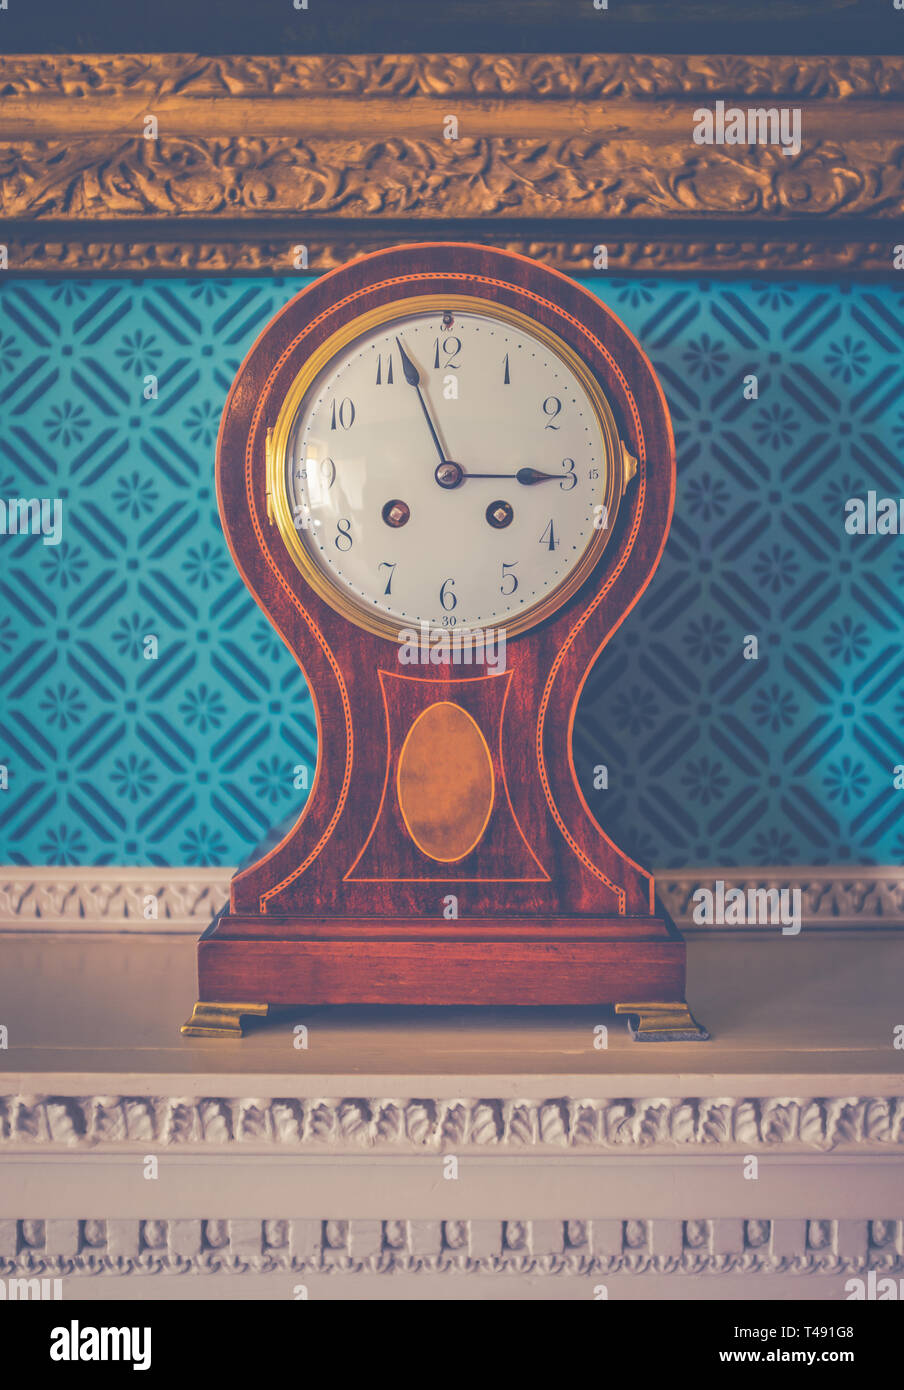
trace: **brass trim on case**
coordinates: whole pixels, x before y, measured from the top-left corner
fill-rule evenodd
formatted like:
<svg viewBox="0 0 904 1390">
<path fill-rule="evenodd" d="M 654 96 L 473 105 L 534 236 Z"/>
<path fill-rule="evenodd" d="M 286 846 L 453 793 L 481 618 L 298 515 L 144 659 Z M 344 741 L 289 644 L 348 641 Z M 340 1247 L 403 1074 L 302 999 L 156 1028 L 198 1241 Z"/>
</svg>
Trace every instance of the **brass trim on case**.
<svg viewBox="0 0 904 1390">
<path fill-rule="evenodd" d="M 270 1005 L 257 1003 L 211 1002 L 198 1001 L 194 1005 L 190 1019 L 182 1025 L 180 1030 L 183 1035 L 197 1037 L 242 1037 L 244 1031 L 242 1023 L 243 1016 L 267 1018 Z"/>
<path fill-rule="evenodd" d="M 265 448 L 267 504 L 289 554 L 309 586 L 342 617 L 371 633 L 396 643 L 406 621 L 376 614 L 338 587 L 317 564 L 303 542 L 294 523 L 286 489 L 285 460 L 289 436 L 301 401 L 320 373 L 342 349 L 371 330 L 394 319 L 448 308 L 479 313 L 519 328 L 546 345 L 579 380 L 587 394 L 599 424 L 606 451 L 606 464 L 601 499 L 607 524 L 598 531 L 575 566 L 552 593 L 504 624 L 508 638 L 537 625 L 556 611 L 575 593 L 597 564 L 612 534 L 620 503 L 630 477 L 626 459 L 632 459 L 622 443 L 609 402 L 598 381 L 582 358 L 553 331 L 519 310 L 476 295 L 436 293 L 400 299 L 361 314 L 334 333 L 311 354 L 300 369 L 280 406 L 275 425 L 267 431 Z"/>
<path fill-rule="evenodd" d="M 265 442 L 266 468 L 267 481 L 266 502 L 267 518 L 271 526 L 274 521 L 274 514 L 271 490 L 271 468 L 272 446 L 272 437 L 273 429 L 268 427 Z"/>
<path fill-rule="evenodd" d="M 634 1041 L 649 1042 L 708 1041 L 711 1035 L 692 1015 L 686 1001 L 652 1001 L 632 1003 L 616 1003 L 615 1009 L 616 1014 L 628 1016 L 629 1030 Z"/>
</svg>

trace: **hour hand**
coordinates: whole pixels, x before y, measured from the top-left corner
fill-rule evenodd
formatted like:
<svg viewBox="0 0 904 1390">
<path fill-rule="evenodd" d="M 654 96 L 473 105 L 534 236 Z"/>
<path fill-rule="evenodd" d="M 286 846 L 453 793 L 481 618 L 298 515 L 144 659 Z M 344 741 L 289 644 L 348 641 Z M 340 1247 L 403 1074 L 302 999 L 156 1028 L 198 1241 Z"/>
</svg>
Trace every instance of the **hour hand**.
<svg viewBox="0 0 904 1390">
<path fill-rule="evenodd" d="M 526 485 L 530 485 L 562 477 L 563 475 L 546 472 L 530 467 L 521 467 L 515 475 L 518 482 Z"/>
<path fill-rule="evenodd" d="M 467 471 L 464 476 L 468 478 L 482 479 L 499 478 L 513 478 L 519 483 L 525 485 L 532 485 L 549 480 L 561 479 L 565 474 L 544 472 L 531 467 L 522 467 L 514 473 L 482 473 Z"/>
</svg>

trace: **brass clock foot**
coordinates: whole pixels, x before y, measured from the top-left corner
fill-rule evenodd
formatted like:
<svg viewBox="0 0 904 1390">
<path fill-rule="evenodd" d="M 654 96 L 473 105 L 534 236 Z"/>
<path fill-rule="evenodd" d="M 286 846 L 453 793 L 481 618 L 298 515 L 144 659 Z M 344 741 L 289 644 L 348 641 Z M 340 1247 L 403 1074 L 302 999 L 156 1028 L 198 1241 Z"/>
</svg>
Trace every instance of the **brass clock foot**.
<svg viewBox="0 0 904 1390">
<path fill-rule="evenodd" d="M 230 1037 L 237 1038 L 243 1035 L 242 1016 L 267 1017 L 269 1005 L 260 1003 L 208 1002 L 197 1001 L 194 1006 L 191 1018 L 181 1026 L 181 1033 L 186 1036 L 205 1037 Z"/>
<path fill-rule="evenodd" d="M 628 1024 L 632 1038 L 636 1041 L 663 1042 L 676 1041 L 705 1041 L 710 1039 L 710 1033 L 696 1022 L 685 1001 L 619 1003 L 615 1005 L 616 1014 L 628 1015 Z"/>
</svg>

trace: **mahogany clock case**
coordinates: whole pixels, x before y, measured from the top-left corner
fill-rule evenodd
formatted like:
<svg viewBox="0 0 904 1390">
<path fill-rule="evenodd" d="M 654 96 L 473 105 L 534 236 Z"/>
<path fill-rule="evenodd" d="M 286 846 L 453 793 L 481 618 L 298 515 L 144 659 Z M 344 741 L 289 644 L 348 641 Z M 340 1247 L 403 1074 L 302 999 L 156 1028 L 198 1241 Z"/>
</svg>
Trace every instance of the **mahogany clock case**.
<svg viewBox="0 0 904 1390">
<path fill-rule="evenodd" d="M 675 928 L 655 906 L 652 877 L 614 846 L 591 811 L 573 761 L 572 734 L 577 700 L 594 660 L 643 592 L 663 551 L 674 500 L 675 456 L 668 410 L 655 371 L 633 336 L 597 298 L 560 273 L 513 253 L 458 242 L 401 246 L 360 258 L 312 283 L 267 325 L 236 374 L 224 411 L 217 448 L 217 490 L 225 535 L 243 580 L 304 671 L 317 716 L 318 762 L 310 795 L 298 823 L 232 880 L 230 904 L 199 941 L 199 1006 L 228 1011 L 235 1032 L 241 1011 L 260 1013 L 266 1005 L 336 1003 L 451 1004 L 566 1004 L 656 1001 L 683 1004 L 686 948 Z M 593 570 L 554 613 L 508 640 L 505 671 L 477 673 L 458 666 L 402 667 L 396 644 L 353 623 L 305 582 L 274 524 L 267 494 L 267 441 L 298 372 L 316 349 L 346 324 L 381 305 L 430 295 L 442 315 L 444 295 L 467 295 L 520 312 L 576 353 L 602 389 L 636 474 L 626 485 L 616 525 Z M 483 833 L 465 857 L 444 863 L 423 853 L 410 833 L 395 792 L 400 749 L 416 718 L 437 703 L 462 707 L 477 726 L 492 764 L 494 799 Z M 219 1032 L 196 1018 L 192 1032 Z"/>
</svg>

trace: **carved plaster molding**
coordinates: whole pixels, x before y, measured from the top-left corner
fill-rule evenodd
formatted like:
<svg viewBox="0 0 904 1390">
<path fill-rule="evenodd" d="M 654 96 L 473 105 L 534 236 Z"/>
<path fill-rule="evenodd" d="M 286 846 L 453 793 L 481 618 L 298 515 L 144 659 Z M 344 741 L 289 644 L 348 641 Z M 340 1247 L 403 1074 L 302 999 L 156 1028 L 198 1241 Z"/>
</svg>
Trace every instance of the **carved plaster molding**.
<svg viewBox="0 0 904 1390">
<path fill-rule="evenodd" d="M 888 866 L 839 866 L 821 867 L 776 866 L 772 867 L 726 867 L 685 870 L 674 873 L 667 870 L 655 871 L 656 892 L 676 923 L 685 928 L 693 927 L 694 895 L 702 888 L 714 892 L 717 881 L 723 881 L 727 889 L 738 888 L 745 892 L 762 889 L 800 890 L 802 929 L 818 927 L 857 928 L 904 927 L 904 869 Z M 730 926 L 714 928 L 720 930 L 739 930 Z"/>
<path fill-rule="evenodd" d="M 904 1097 L 720 1098 L 697 1097 L 591 1100 L 556 1097 L 544 1100 L 393 1098 L 248 1098 L 152 1096 L 8 1096 L 0 1097 L 0 1151 L 28 1152 L 36 1146 L 69 1150 L 134 1151 L 135 1145 L 170 1150 L 267 1151 L 310 1155 L 488 1153 L 520 1156 L 529 1153 L 624 1156 L 636 1153 L 665 1155 L 828 1152 L 885 1155 L 904 1151 Z"/>
<path fill-rule="evenodd" d="M 232 867 L 197 868 L 6 866 L 0 870 L 0 931 L 201 933 L 228 899 Z M 733 889 L 800 888 L 803 928 L 904 928 L 904 868 L 886 866 L 778 867 L 723 867 L 654 871 L 658 896 L 679 927 L 693 927 L 694 894 L 703 887 L 713 892 L 718 879 Z M 744 928 L 702 927 L 698 930 L 738 930 Z M 770 933 L 780 928 L 756 928 Z"/>
<path fill-rule="evenodd" d="M 309 269 L 325 270 L 369 248 L 405 238 L 463 235 L 524 251 L 573 272 L 591 271 L 595 244 L 610 245 L 609 271 L 864 272 L 891 275 L 895 224 L 904 209 L 903 60 L 897 57 L 746 57 L 691 55 L 334 55 L 267 57 L 126 54 L 67 57 L 16 55 L 0 59 L 0 202 L 11 273 L 292 273 L 298 243 L 309 247 Z M 804 142 L 793 158 L 772 146 L 700 146 L 692 138 L 695 108 L 716 99 L 802 105 Z M 449 117 L 458 121 L 456 138 L 447 138 Z"/>
<path fill-rule="evenodd" d="M 498 1273 L 550 1275 L 784 1273 L 827 1276 L 874 1270 L 889 1273 L 904 1270 L 904 1224 L 899 1220 L 714 1219 L 685 1221 L 659 1218 L 652 1220 L 513 1220 L 196 1220 L 0 1220 L 0 1272 L 16 1277 L 210 1273 L 263 1274 L 283 1271 L 307 1273 Z"/>
<path fill-rule="evenodd" d="M 228 900 L 232 868 L 58 867 L 30 866 L 0 868 L 0 931 L 48 931 L 181 932 L 199 934 Z"/>
</svg>

